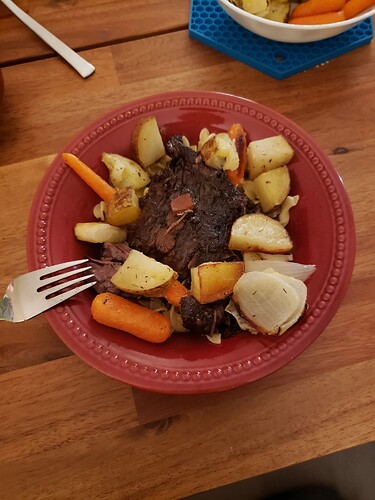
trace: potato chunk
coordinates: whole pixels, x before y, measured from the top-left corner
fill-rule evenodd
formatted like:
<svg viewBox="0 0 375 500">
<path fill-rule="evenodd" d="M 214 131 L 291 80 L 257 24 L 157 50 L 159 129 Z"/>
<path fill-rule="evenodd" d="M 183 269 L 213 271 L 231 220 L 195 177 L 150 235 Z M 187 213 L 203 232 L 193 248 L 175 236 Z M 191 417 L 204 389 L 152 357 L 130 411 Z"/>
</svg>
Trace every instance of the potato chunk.
<svg viewBox="0 0 375 500">
<path fill-rule="evenodd" d="M 103 242 L 117 243 L 125 241 L 127 234 L 126 229 L 113 226 L 107 223 L 101 222 L 87 222 L 85 223 L 77 223 L 74 228 L 75 235 L 78 240 L 93 243 L 105 243 Z"/>
<path fill-rule="evenodd" d="M 112 276 L 111 281 L 117 288 L 129 293 L 143 296 L 156 297 L 162 297 L 166 289 L 175 282 L 178 276 L 173 269 L 136 250 L 131 250 L 129 256 L 117 272 Z"/>
<path fill-rule="evenodd" d="M 292 242 L 286 230 L 281 223 L 263 214 L 247 214 L 238 218 L 232 226 L 229 244 L 229 248 L 233 250 L 237 250 L 245 252 L 252 251 L 278 254 L 282 254 L 290 252 L 293 246 Z"/>
<path fill-rule="evenodd" d="M 166 154 L 165 148 L 163 142 L 155 116 L 148 116 L 139 121 L 132 133 L 131 143 L 135 160 L 143 167 L 147 167 L 157 161 Z"/>
<path fill-rule="evenodd" d="M 270 3 L 268 13 L 264 17 L 267 19 L 279 22 L 285 23 L 288 21 L 290 8 L 290 1 L 271 0 Z"/>
<path fill-rule="evenodd" d="M 191 292 L 195 299 L 202 304 L 213 302 L 223 299 L 232 293 L 235 284 L 244 272 L 244 262 L 208 262 L 202 264 L 197 267 L 191 269 L 191 279 L 192 283 Z"/>
<path fill-rule="evenodd" d="M 135 190 L 142 189 L 150 182 L 150 178 L 147 172 L 139 165 L 134 161 L 118 154 L 107 153 L 103 153 L 102 160 L 108 169 L 111 184 L 116 188 L 131 187 Z"/>
<path fill-rule="evenodd" d="M 262 17 L 268 12 L 270 0 L 242 0 L 242 7 L 245 11 L 250 13 L 253 14 L 259 15 Z"/>
<path fill-rule="evenodd" d="M 211 134 L 201 147 L 200 151 L 202 155 L 204 162 L 209 166 L 216 169 L 235 170 L 239 167 L 239 157 L 236 149 L 236 145 L 234 140 L 230 138 L 228 134 L 223 132 L 218 134 Z"/>
<path fill-rule="evenodd" d="M 292 148 L 283 136 L 279 135 L 255 141 L 250 142 L 247 149 L 248 161 L 248 167 L 250 179 L 253 180 L 262 173 L 286 165 L 291 160 L 294 154 L 294 150 Z"/>
<path fill-rule="evenodd" d="M 290 187 L 290 177 L 287 165 L 263 173 L 256 177 L 253 182 L 256 195 L 260 202 L 263 212 L 267 213 L 269 212 L 283 203 L 289 193 Z"/>
<path fill-rule="evenodd" d="M 140 212 L 138 198 L 133 188 L 129 187 L 123 187 L 125 188 L 118 189 L 108 202 L 106 210 L 106 219 L 109 224 L 116 226 L 120 226 L 128 224 L 138 219 Z"/>
</svg>

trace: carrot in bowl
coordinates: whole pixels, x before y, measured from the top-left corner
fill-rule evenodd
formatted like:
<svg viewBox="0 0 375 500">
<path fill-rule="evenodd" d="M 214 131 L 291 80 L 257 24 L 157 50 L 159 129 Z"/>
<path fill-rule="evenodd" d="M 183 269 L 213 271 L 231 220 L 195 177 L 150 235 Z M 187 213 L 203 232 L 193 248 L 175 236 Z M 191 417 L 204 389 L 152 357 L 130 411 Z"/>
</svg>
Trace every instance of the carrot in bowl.
<svg viewBox="0 0 375 500">
<path fill-rule="evenodd" d="M 296 6 L 293 10 L 291 15 L 292 19 L 300 17 L 304 17 L 317 15 L 340 11 L 345 4 L 345 0 L 309 0 L 305 2 Z"/>
<path fill-rule="evenodd" d="M 73 169 L 89 187 L 91 187 L 95 192 L 102 200 L 107 201 L 115 194 L 116 190 L 101 177 L 97 174 L 87 165 L 79 159 L 74 155 L 70 153 L 63 153 L 62 156 L 67 165 Z"/>
<path fill-rule="evenodd" d="M 344 6 L 342 9 L 344 13 L 346 19 L 350 19 L 361 13 L 361 12 L 374 5 L 375 5 L 375 0 L 349 0 Z"/>
<path fill-rule="evenodd" d="M 338 12 L 333 12 L 325 14 L 314 15 L 310 16 L 294 18 L 289 21 L 289 24 L 300 25 L 314 25 L 329 24 L 344 21 L 346 19 L 342 10 Z"/>
<path fill-rule="evenodd" d="M 154 343 L 161 343 L 167 340 L 171 334 L 171 324 L 169 318 L 157 312 L 132 302 L 113 293 L 106 292 L 97 295 L 94 299 L 91 306 L 91 312 L 94 319 L 101 324 L 124 331 L 144 340 Z"/>
</svg>

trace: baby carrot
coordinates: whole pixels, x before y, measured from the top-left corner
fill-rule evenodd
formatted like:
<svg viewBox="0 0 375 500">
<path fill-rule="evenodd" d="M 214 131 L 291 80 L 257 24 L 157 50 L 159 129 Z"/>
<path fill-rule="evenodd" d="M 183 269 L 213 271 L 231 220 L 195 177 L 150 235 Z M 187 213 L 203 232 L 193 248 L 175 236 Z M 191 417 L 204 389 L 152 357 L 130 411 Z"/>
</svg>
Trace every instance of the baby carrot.
<svg viewBox="0 0 375 500">
<path fill-rule="evenodd" d="M 341 11 L 337 12 L 333 12 L 325 14 L 316 15 L 303 17 L 294 18 L 289 21 L 290 24 L 301 25 L 312 25 L 329 24 L 344 21 L 345 19 L 344 13 Z"/>
<path fill-rule="evenodd" d="M 88 166 L 80 160 L 74 155 L 70 153 L 63 153 L 62 155 L 64 160 L 81 178 L 85 183 L 95 191 L 102 200 L 107 201 L 115 194 L 115 189 L 110 185 L 101 177 L 97 174 Z"/>
<path fill-rule="evenodd" d="M 157 312 L 132 302 L 113 293 L 106 292 L 97 295 L 94 299 L 91 306 L 91 312 L 94 319 L 101 324 L 124 331 L 144 340 L 154 343 L 161 343 L 167 340 L 171 334 L 171 326 L 169 318 Z"/>
<path fill-rule="evenodd" d="M 298 5 L 293 9 L 292 14 L 292 19 L 300 17 L 304 17 L 328 13 L 332 12 L 336 12 L 342 9 L 345 4 L 345 0 L 310 0 Z"/>
<path fill-rule="evenodd" d="M 188 295 L 188 291 L 185 286 L 180 283 L 179 281 L 175 281 L 171 286 L 169 286 L 164 294 L 164 298 L 171 304 L 177 307 L 180 305 L 181 300 L 184 296 Z"/>
<path fill-rule="evenodd" d="M 235 185 L 239 184 L 243 181 L 247 162 L 247 155 L 246 134 L 243 128 L 240 124 L 232 124 L 228 131 L 228 134 L 231 139 L 234 139 L 237 152 L 239 156 L 239 167 L 235 170 L 228 170 L 227 173 L 229 180 Z"/>
<path fill-rule="evenodd" d="M 346 19 L 349 19 L 354 17 L 359 14 L 363 11 L 372 6 L 375 5 L 375 0 L 349 0 L 344 6 L 342 10 L 343 10 Z"/>
</svg>

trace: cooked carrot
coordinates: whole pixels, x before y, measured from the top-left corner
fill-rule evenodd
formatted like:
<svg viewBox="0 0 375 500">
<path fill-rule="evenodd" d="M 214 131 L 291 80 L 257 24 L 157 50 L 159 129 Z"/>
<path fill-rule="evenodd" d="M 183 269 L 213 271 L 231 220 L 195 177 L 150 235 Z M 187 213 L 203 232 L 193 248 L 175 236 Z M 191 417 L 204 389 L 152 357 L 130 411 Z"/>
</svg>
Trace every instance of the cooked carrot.
<svg viewBox="0 0 375 500">
<path fill-rule="evenodd" d="M 91 312 L 94 319 L 101 324 L 124 331 L 144 340 L 154 343 L 161 343 L 167 340 L 171 334 L 171 326 L 169 318 L 161 314 L 146 307 L 137 304 L 112 293 L 106 292 L 97 295 L 94 299 L 91 306 Z"/>
<path fill-rule="evenodd" d="M 189 193 L 188 193 L 181 195 L 171 200 L 171 207 L 173 215 L 180 215 L 189 210 L 192 210 L 194 207 L 194 203 Z"/>
<path fill-rule="evenodd" d="M 181 300 L 184 296 L 188 295 L 188 291 L 187 288 L 178 281 L 176 281 L 170 286 L 169 286 L 164 294 L 164 298 L 171 304 L 176 307 L 180 306 Z"/>
<path fill-rule="evenodd" d="M 330 13 L 311 16 L 301 17 L 296 18 L 289 21 L 290 24 L 301 25 L 314 25 L 329 24 L 344 21 L 345 19 L 344 13 L 341 11 L 337 12 L 332 12 Z"/>
<path fill-rule="evenodd" d="M 62 155 L 65 162 L 80 176 L 82 180 L 98 194 L 102 200 L 107 201 L 114 195 L 115 189 L 109 184 L 101 177 L 97 174 L 88 166 L 80 160 L 74 155 L 70 153 L 63 153 Z"/>
<path fill-rule="evenodd" d="M 238 185 L 243 181 L 246 167 L 247 163 L 247 155 L 246 134 L 241 124 L 232 124 L 228 131 L 228 134 L 231 139 L 234 139 L 236 148 L 239 158 L 239 167 L 235 170 L 228 170 L 227 173 L 229 179 L 234 185 Z"/>
<path fill-rule="evenodd" d="M 345 4 L 345 0 L 309 0 L 305 2 L 296 6 L 293 10 L 291 15 L 292 19 L 300 17 L 304 17 L 335 12 L 340 11 Z"/>
<path fill-rule="evenodd" d="M 346 19 L 349 19 L 354 17 L 359 14 L 363 11 L 372 6 L 375 5 L 375 0 L 349 0 L 344 6 L 342 10 L 343 10 Z"/>
</svg>

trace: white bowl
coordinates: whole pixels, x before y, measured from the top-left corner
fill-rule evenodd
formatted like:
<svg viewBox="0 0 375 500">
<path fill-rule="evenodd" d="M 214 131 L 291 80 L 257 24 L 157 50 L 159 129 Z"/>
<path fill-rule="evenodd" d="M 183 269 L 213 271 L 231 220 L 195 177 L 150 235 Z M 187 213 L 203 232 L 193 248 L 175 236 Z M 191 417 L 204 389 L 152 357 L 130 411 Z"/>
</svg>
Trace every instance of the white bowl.
<svg viewBox="0 0 375 500">
<path fill-rule="evenodd" d="M 365 19 L 375 14 L 375 7 L 368 9 L 359 15 L 351 19 L 336 23 L 317 25 L 295 25 L 268 20 L 249 13 L 229 2 L 229 0 L 217 0 L 226 13 L 235 21 L 246 29 L 256 34 L 275 41 L 291 43 L 301 43 L 317 41 L 332 37 L 350 29 Z"/>
</svg>

